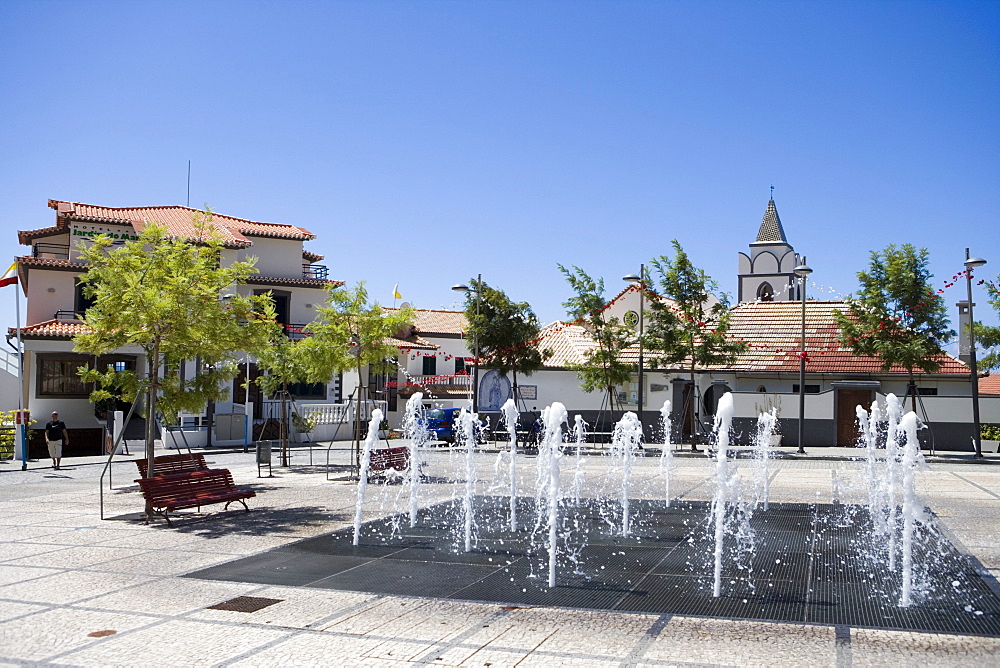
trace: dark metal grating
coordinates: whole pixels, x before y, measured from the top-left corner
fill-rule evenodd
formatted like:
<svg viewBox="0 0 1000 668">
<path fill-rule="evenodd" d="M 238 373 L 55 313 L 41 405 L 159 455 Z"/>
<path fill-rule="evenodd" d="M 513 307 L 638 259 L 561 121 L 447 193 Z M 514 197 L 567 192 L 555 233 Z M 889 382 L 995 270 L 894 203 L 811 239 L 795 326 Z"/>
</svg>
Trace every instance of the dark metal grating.
<svg viewBox="0 0 1000 668">
<path fill-rule="evenodd" d="M 531 505 L 522 498 L 519 533 L 510 536 L 506 526 L 507 498 L 477 496 L 477 534 L 471 553 L 465 552 L 455 503 L 447 502 L 421 509 L 419 526 L 410 530 L 408 518 L 398 515 L 364 524 L 359 547 L 352 545 L 353 529 L 346 529 L 196 572 L 187 577 L 489 602 L 513 606 L 547 605 L 577 608 L 874 627 L 1000 637 L 1000 597 L 978 573 L 973 559 L 959 553 L 940 532 L 931 532 L 917 547 L 916 561 L 926 565 L 929 595 L 908 608 L 899 608 L 900 575 L 887 569 L 884 556 L 872 547 L 867 513 L 858 507 L 771 503 L 769 510 L 755 509 L 751 525 L 757 536 L 752 555 L 736 562 L 730 552 L 724 565 L 721 597 L 714 598 L 707 502 L 675 502 L 669 509 L 661 502 L 632 500 L 633 532 L 626 538 L 603 518 L 614 516 L 614 507 L 600 509 L 593 501 L 564 512 L 585 528 L 569 535 L 569 549 L 560 552 L 556 587 L 548 588 L 548 559 Z M 242 597 L 211 607 L 252 612 L 233 601 L 277 601 Z"/>
<path fill-rule="evenodd" d="M 252 613 L 282 601 L 284 599 L 276 599 L 260 597 L 241 596 L 207 607 L 207 609 L 221 610 L 248 613 Z"/>
</svg>

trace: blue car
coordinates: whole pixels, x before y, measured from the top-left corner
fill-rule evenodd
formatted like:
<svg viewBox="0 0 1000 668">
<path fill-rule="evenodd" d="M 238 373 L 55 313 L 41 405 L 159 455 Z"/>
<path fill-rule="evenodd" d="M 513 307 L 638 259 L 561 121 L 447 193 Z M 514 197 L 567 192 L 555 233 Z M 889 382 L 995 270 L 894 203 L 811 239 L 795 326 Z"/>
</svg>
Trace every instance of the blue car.
<svg viewBox="0 0 1000 668">
<path fill-rule="evenodd" d="M 454 426 L 454 422 L 461 410 L 458 408 L 450 408 L 442 409 L 425 409 L 423 415 L 423 420 L 427 430 L 435 440 L 443 441 L 449 443 L 453 443 L 455 439 Z"/>
</svg>

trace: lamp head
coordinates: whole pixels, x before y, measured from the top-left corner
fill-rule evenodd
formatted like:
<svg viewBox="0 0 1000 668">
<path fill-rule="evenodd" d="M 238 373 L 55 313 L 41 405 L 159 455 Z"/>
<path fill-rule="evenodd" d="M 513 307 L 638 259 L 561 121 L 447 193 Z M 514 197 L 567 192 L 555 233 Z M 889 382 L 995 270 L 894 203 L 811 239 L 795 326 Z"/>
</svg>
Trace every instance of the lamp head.
<svg viewBox="0 0 1000 668">
<path fill-rule="evenodd" d="M 972 257 L 965 260 L 964 264 L 967 269 L 971 269 L 985 265 L 987 262 L 985 259 L 977 257 Z"/>
<path fill-rule="evenodd" d="M 630 274 L 625 276 L 621 279 L 629 283 L 638 283 L 641 281 L 640 277 L 634 274 Z"/>
<path fill-rule="evenodd" d="M 469 292 L 473 291 L 468 285 L 462 284 L 457 284 L 450 288 L 454 291 L 465 292 Z"/>
<path fill-rule="evenodd" d="M 803 263 L 795 267 L 793 271 L 798 277 L 804 278 L 811 274 L 813 270 L 808 266 L 807 266 L 803 260 Z"/>
</svg>

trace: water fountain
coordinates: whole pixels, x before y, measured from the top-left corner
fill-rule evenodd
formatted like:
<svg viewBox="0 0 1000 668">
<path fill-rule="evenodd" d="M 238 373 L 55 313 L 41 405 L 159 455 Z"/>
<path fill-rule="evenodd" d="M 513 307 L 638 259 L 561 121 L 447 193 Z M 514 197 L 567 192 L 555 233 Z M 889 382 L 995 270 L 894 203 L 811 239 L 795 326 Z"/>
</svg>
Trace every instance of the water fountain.
<svg viewBox="0 0 1000 668">
<path fill-rule="evenodd" d="M 622 516 L 621 535 L 626 537 L 630 535 L 631 524 L 630 503 L 633 458 L 635 450 L 642 447 L 642 426 L 634 412 L 626 412 L 615 427 L 612 436 L 612 453 L 617 457 L 621 457 L 622 469 L 622 476 L 620 496 Z"/>
<path fill-rule="evenodd" d="M 575 416 L 574 432 L 576 449 L 575 456 L 575 467 L 573 481 L 573 499 L 574 505 L 580 505 L 580 493 L 584 478 L 584 472 L 582 466 L 582 452 L 586 443 L 587 431 L 587 424 L 579 414 Z"/>
<path fill-rule="evenodd" d="M 670 400 L 665 400 L 660 410 L 660 423 L 663 436 L 663 445 L 660 460 L 660 472 L 664 479 L 664 497 L 666 506 L 669 507 L 671 502 L 670 480 L 672 472 L 672 446 L 671 442 L 672 428 L 672 424 L 670 414 L 672 406 Z"/>
<path fill-rule="evenodd" d="M 560 499 L 560 461 L 562 457 L 563 432 L 562 427 L 567 421 L 567 411 L 561 403 L 555 402 L 543 411 L 544 432 L 542 445 L 539 450 L 540 470 L 547 469 L 548 475 L 545 484 L 545 493 L 547 517 L 549 563 L 548 574 L 548 587 L 555 587 L 558 555 L 558 525 L 559 521 L 558 510 Z"/>
<path fill-rule="evenodd" d="M 359 545 L 360 534 L 365 496 L 368 480 L 371 450 L 378 439 L 378 430 L 383 418 L 382 410 L 376 408 L 372 412 L 366 437 L 362 447 L 361 458 L 359 468 L 358 492 L 357 492 L 353 542 L 355 546 Z"/>
<path fill-rule="evenodd" d="M 422 419 L 422 406 L 423 396 L 422 392 L 415 392 L 406 403 L 403 425 L 403 432 L 404 438 L 408 439 L 409 469 L 407 476 L 407 480 L 410 492 L 410 524 L 411 528 L 416 526 L 419 509 L 419 494 L 421 459 L 421 451 L 428 441 L 429 435 Z"/>
<path fill-rule="evenodd" d="M 728 500 L 728 492 L 732 482 L 729 471 L 728 452 L 732 417 L 734 410 L 733 401 L 731 393 L 726 393 L 720 398 L 715 417 L 714 426 L 717 447 L 716 454 L 715 489 L 711 507 L 712 524 L 714 532 L 714 552 L 713 597 L 719 597 L 721 593 L 722 564 L 724 551 L 725 523 Z"/>
<path fill-rule="evenodd" d="M 509 524 L 511 532 L 516 532 L 518 528 L 517 521 L 517 502 L 518 490 L 516 464 L 517 456 L 517 423 L 519 415 L 515 402 L 512 398 L 504 403 L 501 409 L 502 419 L 505 424 L 509 440 L 509 446 L 510 504 L 510 513 Z"/>
</svg>

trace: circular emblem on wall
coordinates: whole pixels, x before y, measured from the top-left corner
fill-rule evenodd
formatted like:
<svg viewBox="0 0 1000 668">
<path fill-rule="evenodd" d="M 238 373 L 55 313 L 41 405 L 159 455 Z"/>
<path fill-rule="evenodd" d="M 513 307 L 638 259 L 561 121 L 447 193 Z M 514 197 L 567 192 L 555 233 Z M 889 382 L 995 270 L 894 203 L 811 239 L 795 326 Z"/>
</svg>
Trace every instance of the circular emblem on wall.
<svg viewBox="0 0 1000 668">
<path fill-rule="evenodd" d="M 639 320 L 639 316 L 637 312 L 629 310 L 624 316 L 623 320 L 626 325 L 635 328 L 638 324 Z"/>
</svg>

